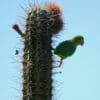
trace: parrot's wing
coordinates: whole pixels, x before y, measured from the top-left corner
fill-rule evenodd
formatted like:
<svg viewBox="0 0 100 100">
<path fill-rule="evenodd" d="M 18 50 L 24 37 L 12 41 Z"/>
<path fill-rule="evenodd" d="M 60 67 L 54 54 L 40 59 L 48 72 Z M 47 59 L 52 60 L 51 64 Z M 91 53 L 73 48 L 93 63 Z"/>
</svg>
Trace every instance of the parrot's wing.
<svg viewBox="0 0 100 100">
<path fill-rule="evenodd" d="M 61 57 L 61 59 L 63 59 L 67 57 L 72 55 L 74 52 L 76 48 L 71 41 L 65 41 L 61 43 L 54 49 L 54 54 L 55 54 Z"/>
</svg>

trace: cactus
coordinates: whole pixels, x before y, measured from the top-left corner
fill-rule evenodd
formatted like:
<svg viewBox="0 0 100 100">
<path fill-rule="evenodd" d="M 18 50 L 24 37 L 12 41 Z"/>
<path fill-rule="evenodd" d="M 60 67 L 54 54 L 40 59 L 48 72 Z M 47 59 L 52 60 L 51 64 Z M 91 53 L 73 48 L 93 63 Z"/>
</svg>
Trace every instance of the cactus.
<svg viewBox="0 0 100 100">
<path fill-rule="evenodd" d="M 20 34 L 23 39 L 24 37 L 24 46 L 23 53 L 24 51 L 23 59 L 23 63 L 22 61 L 23 67 L 23 87 L 22 91 L 23 95 L 23 100 L 52 100 L 52 95 L 53 97 L 52 90 L 53 90 L 52 83 L 53 82 L 52 77 L 52 68 L 53 70 L 52 64 L 53 60 L 52 59 L 52 51 L 51 53 L 52 48 L 51 44 L 52 42 L 52 38 L 53 34 L 57 34 L 63 27 L 63 22 L 61 16 L 61 10 L 59 5 L 58 4 L 49 2 L 50 3 L 45 4 L 41 6 L 33 6 L 29 12 L 28 11 L 25 28 L 25 32 L 22 32 L 17 24 L 15 24 L 13 25 L 13 29 L 14 29 Z"/>
</svg>

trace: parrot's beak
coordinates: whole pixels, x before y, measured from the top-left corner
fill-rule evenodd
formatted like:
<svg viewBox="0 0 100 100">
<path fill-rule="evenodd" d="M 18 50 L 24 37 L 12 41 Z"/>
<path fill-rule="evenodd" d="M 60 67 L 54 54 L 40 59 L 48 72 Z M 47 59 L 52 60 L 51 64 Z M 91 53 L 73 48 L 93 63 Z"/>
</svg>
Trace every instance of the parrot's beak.
<svg viewBox="0 0 100 100">
<path fill-rule="evenodd" d="M 81 45 L 80 43 L 81 46 L 84 45 L 84 41 L 81 41 Z"/>
</svg>

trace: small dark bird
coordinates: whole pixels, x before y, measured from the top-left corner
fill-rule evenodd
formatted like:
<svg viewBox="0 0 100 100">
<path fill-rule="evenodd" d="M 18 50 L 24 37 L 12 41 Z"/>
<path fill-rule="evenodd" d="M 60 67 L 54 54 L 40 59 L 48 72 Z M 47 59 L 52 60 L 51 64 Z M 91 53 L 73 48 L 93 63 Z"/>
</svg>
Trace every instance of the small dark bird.
<svg viewBox="0 0 100 100">
<path fill-rule="evenodd" d="M 15 55 L 18 55 L 19 53 L 19 51 L 17 49 L 15 52 Z"/>
</svg>

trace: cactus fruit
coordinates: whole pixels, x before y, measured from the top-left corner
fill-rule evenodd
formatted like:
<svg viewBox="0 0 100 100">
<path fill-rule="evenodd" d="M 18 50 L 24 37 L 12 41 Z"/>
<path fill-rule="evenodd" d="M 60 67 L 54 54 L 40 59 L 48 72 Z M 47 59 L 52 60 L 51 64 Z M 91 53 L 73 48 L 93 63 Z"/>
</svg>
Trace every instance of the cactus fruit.
<svg viewBox="0 0 100 100">
<path fill-rule="evenodd" d="M 52 59 L 51 45 L 52 39 L 53 34 L 57 34 L 63 27 L 63 22 L 61 16 L 61 10 L 59 5 L 55 3 L 48 3 L 42 6 L 36 6 L 31 9 L 28 13 L 26 21 L 25 31 L 24 33 L 22 32 L 21 31 L 17 24 L 14 24 L 13 27 L 24 39 L 24 48 L 23 53 L 24 51 L 23 60 L 23 81 L 23 91 L 22 89 L 23 95 L 23 100 L 52 100 L 52 95 L 53 97 L 52 90 L 53 89 L 52 84 L 53 80 L 52 79 L 52 68 L 53 70 L 52 64 L 53 60 Z"/>
<path fill-rule="evenodd" d="M 50 33 L 57 34 L 61 29 L 62 31 L 63 25 L 63 21 L 61 17 L 61 8 L 59 4 L 50 2 L 51 3 L 48 3 L 45 5 L 48 10 L 49 10 L 51 17 L 52 23 L 54 24 L 52 24 Z"/>
</svg>

